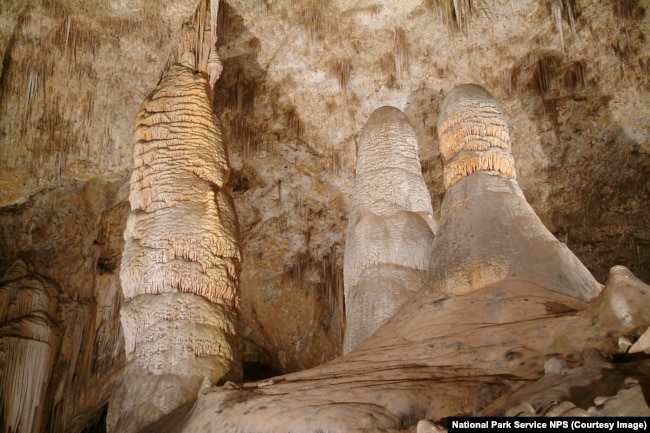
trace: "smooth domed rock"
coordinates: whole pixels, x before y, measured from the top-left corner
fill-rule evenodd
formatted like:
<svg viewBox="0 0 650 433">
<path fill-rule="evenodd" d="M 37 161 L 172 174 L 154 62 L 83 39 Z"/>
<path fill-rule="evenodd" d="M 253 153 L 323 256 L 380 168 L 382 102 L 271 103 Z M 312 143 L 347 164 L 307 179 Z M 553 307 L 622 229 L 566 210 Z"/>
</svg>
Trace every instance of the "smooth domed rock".
<svg viewBox="0 0 650 433">
<path fill-rule="evenodd" d="M 394 107 L 384 106 L 375 110 L 370 117 L 362 133 L 358 152 L 355 185 L 352 193 L 344 259 L 344 274 L 346 317 L 346 324 L 343 342 L 343 354 L 347 353 L 393 315 L 410 296 L 425 286 L 431 251 L 431 246 L 436 227 L 428 191 L 422 175 L 418 154 L 417 136 L 403 113 Z"/>
<path fill-rule="evenodd" d="M 446 193 L 442 204 L 440 226 L 433 248 L 430 271 L 430 290 L 444 293 L 463 294 L 505 279 L 524 280 L 542 287 L 588 301 L 597 295 L 602 287 L 575 255 L 546 228 L 526 199 L 517 183 L 507 124 L 498 102 L 483 88 L 474 84 L 456 86 L 443 103 L 438 122 L 441 152 L 444 158 Z"/>
</svg>

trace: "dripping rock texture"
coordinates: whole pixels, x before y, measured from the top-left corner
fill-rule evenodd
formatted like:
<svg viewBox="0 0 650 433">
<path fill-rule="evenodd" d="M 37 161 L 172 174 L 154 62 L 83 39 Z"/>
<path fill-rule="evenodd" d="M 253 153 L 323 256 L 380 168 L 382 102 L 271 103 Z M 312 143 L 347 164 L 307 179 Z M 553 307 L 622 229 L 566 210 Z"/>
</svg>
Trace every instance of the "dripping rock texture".
<svg viewBox="0 0 650 433">
<path fill-rule="evenodd" d="M 443 103 L 438 123 L 441 154 L 445 157 L 444 166 L 447 189 L 442 205 L 439 235 L 434 241 L 430 272 L 431 290 L 446 293 L 463 294 L 505 279 L 523 280 L 583 300 L 589 300 L 599 293 L 601 286 L 573 253 L 548 231 L 526 200 L 515 179 L 514 159 L 511 154 L 508 128 L 500 106 L 491 94 L 478 85 L 464 84 L 453 89 Z"/>
<path fill-rule="evenodd" d="M 126 241 L 120 275 L 125 300 L 121 310 L 127 360 L 124 382 L 111 401 L 108 423 L 110 431 L 136 431 L 193 400 L 205 378 L 211 385 L 225 379 L 238 379 L 241 375 L 241 362 L 238 351 L 238 320 L 240 256 L 238 226 L 233 203 L 223 188 L 228 176 L 228 160 L 217 123 L 209 104 L 205 78 L 194 69 L 193 57 L 184 56 L 181 63 L 171 66 L 150 96 L 145 99 L 135 121 L 134 150 L 135 168 L 131 177 L 130 194 L 131 210 L 124 235 Z"/>
<path fill-rule="evenodd" d="M 477 171 L 491 171 L 501 173 L 512 180 L 516 178 L 514 159 L 511 153 L 511 145 L 508 127 L 501 108 L 491 95 L 478 85 L 467 84 L 456 87 L 446 98 L 441 106 L 438 119 L 439 147 L 444 163 L 444 182 L 447 189 L 461 179 Z"/>
<path fill-rule="evenodd" d="M 133 122 L 141 104 L 183 51 L 200 51 L 197 68 L 220 70 L 213 53 L 217 52 L 224 70 L 214 85 L 212 108 L 219 118 L 231 165 L 230 185 L 242 231 L 241 348 L 245 377 L 255 379 L 305 370 L 339 357 L 344 326 L 343 283 L 344 250 L 360 135 L 369 116 L 377 107 L 392 105 L 406 114 L 417 136 L 422 173 L 438 220 L 446 190 L 437 124 L 443 99 L 457 84 L 471 82 L 487 87 L 501 104 L 508 125 L 519 188 L 550 233 L 572 250 L 599 283 L 606 283 L 611 266 L 623 264 L 644 282 L 650 282 L 650 8 L 645 0 L 521 0 L 513 1 L 463 0 L 211 1 L 179 0 L 162 4 L 158 0 L 0 0 L 0 276 L 23 260 L 30 275 L 45 280 L 59 291 L 55 321 L 61 340 L 46 393 L 44 431 L 78 433 L 102 426 L 106 406 L 125 370 L 125 352 L 119 312 L 124 297 L 119 276 L 129 204 L 129 178 L 134 167 Z M 218 35 L 216 50 L 206 49 Z M 636 333 L 624 337 L 635 345 Z"/>
<path fill-rule="evenodd" d="M 431 254 L 431 246 L 436 227 L 429 194 L 422 175 L 418 152 L 417 136 L 403 113 L 394 107 L 385 106 L 377 109 L 371 115 L 361 136 L 357 161 L 355 185 L 352 192 L 350 213 L 346 237 L 344 272 L 346 315 L 346 325 L 342 353 L 347 353 L 361 341 L 370 335 L 384 322 L 391 317 L 412 294 L 424 288 Z"/>
<path fill-rule="evenodd" d="M 23 262 L 16 262 L 5 276 L 0 281 L 0 407 L 2 423 L 1 428 L 3 432 L 30 431 L 40 431 L 46 423 L 46 418 L 48 414 L 45 410 L 46 393 L 59 343 L 58 329 L 55 321 L 58 304 L 58 289 L 50 282 L 37 275 L 29 275 Z"/>
</svg>

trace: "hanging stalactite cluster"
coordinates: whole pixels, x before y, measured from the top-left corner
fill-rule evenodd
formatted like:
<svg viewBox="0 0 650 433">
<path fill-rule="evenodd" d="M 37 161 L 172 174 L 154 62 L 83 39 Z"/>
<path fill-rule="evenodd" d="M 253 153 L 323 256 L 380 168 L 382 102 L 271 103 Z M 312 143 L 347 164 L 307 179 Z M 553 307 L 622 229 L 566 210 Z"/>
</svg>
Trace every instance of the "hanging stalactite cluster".
<svg viewBox="0 0 650 433">
<path fill-rule="evenodd" d="M 42 431 L 43 426 L 47 424 L 43 416 L 48 414 L 44 411 L 47 387 L 51 377 L 54 360 L 60 343 L 57 326 L 55 321 L 58 304 L 58 289 L 49 282 L 37 276 L 28 275 L 22 262 L 17 262 L 10 271 L 0 279 L 0 429 L 1 433 Z"/>
</svg>

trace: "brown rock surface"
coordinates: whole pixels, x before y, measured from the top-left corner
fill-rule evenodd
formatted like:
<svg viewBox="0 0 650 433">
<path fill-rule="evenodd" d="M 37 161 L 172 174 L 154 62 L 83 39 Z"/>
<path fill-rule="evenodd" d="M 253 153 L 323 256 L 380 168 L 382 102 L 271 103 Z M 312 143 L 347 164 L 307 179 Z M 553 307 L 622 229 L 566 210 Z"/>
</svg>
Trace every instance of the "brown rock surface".
<svg viewBox="0 0 650 433">
<path fill-rule="evenodd" d="M 23 205 L 6 209 L 0 215 L 2 229 L 5 235 L 1 249 L 7 253 L 6 258 L 17 257 L 26 265 L 28 278 L 42 279 L 58 289 L 56 314 L 52 316 L 52 326 L 58 336 L 58 351 L 52 361 L 50 378 L 44 403 L 41 430 L 51 432 L 80 431 L 99 422 L 117 382 L 124 358 L 123 340 L 119 319 L 119 309 L 122 298 L 117 270 L 120 266 L 123 238 L 120 233 L 125 224 L 128 208 L 121 183 L 97 181 L 87 183 L 63 180 L 58 187 L 34 195 Z M 8 276 L 10 267 L 3 263 L 3 273 Z"/>
<path fill-rule="evenodd" d="M 244 267 L 241 277 L 242 352 L 248 377 L 256 378 L 306 369 L 335 358 L 340 352 L 343 324 L 343 245 L 360 131 L 371 112 L 381 105 L 393 105 L 407 114 L 417 135 L 422 171 L 438 217 L 445 189 L 436 125 L 442 99 L 458 82 L 477 82 L 489 89 L 501 103 L 509 124 L 520 189 L 548 230 L 571 249 L 601 283 L 613 265 L 624 264 L 645 282 L 650 281 L 649 158 L 650 128 L 648 7 L 643 1 L 577 0 L 557 15 L 557 2 L 530 0 L 511 2 L 456 2 L 464 8 L 456 12 L 451 1 L 225 1 L 219 2 L 217 49 L 224 68 L 212 104 L 222 123 L 233 169 L 230 182 L 242 226 Z M 47 392 L 50 425 L 44 430 L 77 432 L 99 425 L 124 363 L 123 338 L 117 312 L 123 299 L 119 276 L 128 208 L 128 178 L 133 167 L 132 126 L 137 109 L 181 51 L 197 46 L 200 26 L 206 41 L 212 39 L 212 11 L 197 9 L 197 1 L 158 2 L 151 0 L 52 0 L 33 2 L 2 0 L 0 6 L 0 276 L 20 258 L 31 273 L 50 280 L 60 290 L 56 318 L 62 342 Z M 200 57 L 218 69 L 210 52 Z"/>
<path fill-rule="evenodd" d="M 586 410 L 603 391 L 616 392 L 624 387 L 623 379 L 627 376 L 643 377 L 647 372 L 648 360 L 635 367 L 613 365 L 587 358 L 582 369 L 573 374 L 543 379 L 545 362 L 556 355 L 577 367 L 583 364 L 582 357 L 599 352 L 608 357 L 616 353 L 618 336 L 637 335 L 649 325 L 650 287 L 637 279 L 625 268 L 612 269 L 612 276 L 600 296 L 588 304 L 519 280 L 507 280 L 461 296 L 435 294 L 416 296 L 374 334 L 346 356 L 317 368 L 242 386 L 238 389 L 223 388 L 204 391 L 183 431 L 187 433 L 211 431 L 228 432 L 322 431 L 341 432 L 357 429 L 394 429 L 410 427 L 420 419 L 441 420 L 449 416 L 488 414 L 502 415 L 511 407 L 526 401 L 539 407 L 558 401 L 580 398 L 576 404 Z M 614 300 L 623 298 L 633 301 L 623 307 Z M 638 406 L 637 416 L 645 414 L 648 406 Z"/>
<path fill-rule="evenodd" d="M 58 304 L 58 290 L 53 284 L 37 275 L 30 275 L 23 262 L 17 261 L 0 281 L 0 411 L 2 409 L 3 431 L 39 431 L 47 424 L 45 406 L 47 388 L 53 369 L 53 362 L 58 351 L 60 342 L 55 321 Z"/>
</svg>

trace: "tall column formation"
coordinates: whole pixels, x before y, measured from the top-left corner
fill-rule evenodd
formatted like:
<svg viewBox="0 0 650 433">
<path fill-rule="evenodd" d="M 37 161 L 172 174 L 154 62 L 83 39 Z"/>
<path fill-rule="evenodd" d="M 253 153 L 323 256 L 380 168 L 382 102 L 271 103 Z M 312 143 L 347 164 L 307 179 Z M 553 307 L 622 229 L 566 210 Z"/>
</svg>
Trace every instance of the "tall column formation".
<svg viewBox="0 0 650 433">
<path fill-rule="evenodd" d="M 241 267 L 238 226 L 233 202 L 224 188 L 229 172 L 227 153 L 206 91 L 208 84 L 203 74 L 195 70 L 195 55 L 187 52 L 178 63 L 169 68 L 152 94 L 145 99 L 135 119 L 135 166 L 131 179 L 130 201 L 132 209 L 124 235 L 126 240 L 120 275 L 125 300 L 121 314 L 128 363 L 123 384 L 111 401 L 107 423 L 110 431 L 134 432 L 157 421 L 181 406 L 191 404 L 206 379 L 212 384 L 241 377 L 241 364 L 238 349 L 239 276 Z"/>
<path fill-rule="evenodd" d="M 422 175 L 418 154 L 417 136 L 403 113 L 394 107 L 383 106 L 372 113 L 362 133 L 358 150 L 355 185 L 352 193 L 349 220 L 346 232 L 346 241 L 344 263 L 344 287 L 346 310 L 346 323 L 343 345 L 343 354 L 347 353 L 393 315 L 413 293 L 425 287 L 432 243 L 437 226 L 434 220 L 430 197 Z"/>
<path fill-rule="evenodd" d="M 453 89 L 443 103 L 438 120 L 440 151 L 444 160 L 444 179 L 447 190 L 442 206 L 439 233 L 434 242 L 430 279 L 430 290 L 446 293 L 463 294 L 508 278 L 525 280 L 546 288 L 584 300 L 590 299 L 599 293 L 602 287 L 570 250 L 547 230 L 525 198 L 517 182 L 508 128 L 502 109 L 492 95 L 482 87 L 474 84 L 464 84 Z"/>
<path fill-rule="evenodd" d="M 60 337 L 56 324 L 59 291 L 52 283 L 34 274 L 30 274 L 23 263 L 20 261 L 15 263 L 0 280 L 0 433 L 24 433 L 41 432 L 47 423 L 43 418 L 44 414 L 46 391 L 51 375 Z"/>
</svg>

